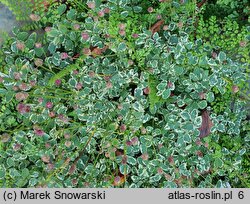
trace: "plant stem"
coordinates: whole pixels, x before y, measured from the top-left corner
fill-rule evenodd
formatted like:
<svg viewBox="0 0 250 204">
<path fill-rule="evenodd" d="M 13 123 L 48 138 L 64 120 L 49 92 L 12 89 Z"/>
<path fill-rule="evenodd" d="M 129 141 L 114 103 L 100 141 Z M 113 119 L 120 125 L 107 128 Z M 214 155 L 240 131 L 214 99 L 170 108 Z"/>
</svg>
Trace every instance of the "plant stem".
<svg viewBox="0 0 250 204">
<path fill-rule="evenodd" d="M 91 134 L 84 146 L 81 152 L 80 152 L 78 157 L 76 158 L 71 166 L 73 167 L 74 165 L 75 167 L 78 161 L 83 155 L 85 151 L 86 148 L 90 142 L 94 135 L 96 131 L 96 129 L 94 129 Z"/>
</svg>

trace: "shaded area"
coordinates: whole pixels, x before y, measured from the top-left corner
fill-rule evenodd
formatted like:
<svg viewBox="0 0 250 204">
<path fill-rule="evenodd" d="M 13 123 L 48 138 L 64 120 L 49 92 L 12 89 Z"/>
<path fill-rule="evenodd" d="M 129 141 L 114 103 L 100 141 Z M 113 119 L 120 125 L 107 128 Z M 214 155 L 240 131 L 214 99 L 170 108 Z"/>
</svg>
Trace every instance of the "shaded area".
<svg viewBox="0 0 250 204">
<path fill-rule="evenodd" d="M 15 16 L 13 14 L 7 7 L 0 3 L 0 31 L 4 31 L 10 33 L 14 26 L 20 26 L 21 24 L 20 22 L 16 21 Z"/>
</svg>

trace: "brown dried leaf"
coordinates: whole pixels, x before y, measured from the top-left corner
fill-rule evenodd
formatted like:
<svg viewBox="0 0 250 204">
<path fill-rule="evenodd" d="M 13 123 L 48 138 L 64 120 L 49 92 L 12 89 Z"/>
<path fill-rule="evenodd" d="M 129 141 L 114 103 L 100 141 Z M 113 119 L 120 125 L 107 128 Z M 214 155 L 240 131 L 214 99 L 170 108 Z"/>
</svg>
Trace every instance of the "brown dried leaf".
<svg viewBox="0 0 250 204">
<path fill-rule="evenodd" d="M 206 137 L 207 136 L 211 133 L 211 128 L 213 125 L 213 124 L 209 116 L 209 114 L 207 110 L 204 110 L 202 113 L 202 123 L 200 128 L 199 129 L 200 133 L 199 137 L 202 138 Z"/>
<path fill-rule="evenodd" d="M 76 169 L 76 165 L 74 164 L 70 167 L 69 172 L 70 175 L 74 173 Z"/>
<path fill-rule="evenodd" d="M 151 27 L 150 28 L 149 30 L 152 32 L 153 35 L 156 31 L 157 33 L 160 29 L 161 25 L 163 25 L 164 21 L 164 20 L 161 20 L 157 22 Z"/>
<path fill-rule="evenodd" d="M 108 47 L 107 45 L 105 46 L 103 47 L 105 48 L 92 47 L 90 48 L 91 52 L 91 55 L 94 57 L 98 55 L 100 55 L 106 51 Z"/>
<path fill-rule="evenodd" d="M 205 4 L 207 0 L 202 0 L 201 2 L 197 4 L 197 7 L 200 8 Z"/>
<path fill-rule="evenodd" d="M 120 149 L 119 149 L 115 151 L 115 154 L 116 156 L 120 156 L 124 155 L 124 150 Z"/>
<path fill-rule="evenodd" d="M 100 48 L 96 47 L 92 49 L 92 55 L 95 55 L 93 56 L 97 55 L 101 55 L 102 54 L 102 50 Z"/>
<path fill-rule="evenodd" d="M 43 6 L 45 10 L 45 12 L 47 12 L 49 7 L 52 3 L 56 1 L 56 0 L 51 1 L 47 0 L 42 1 L 40 4 L 41 5 L 37 5 L 36 1 L 34 0 L 30 1 L 32 2 L 34 6 L 33 10 L 35 11 L 39 9 L 36 8 L 36 6 Z"/>
</svg>

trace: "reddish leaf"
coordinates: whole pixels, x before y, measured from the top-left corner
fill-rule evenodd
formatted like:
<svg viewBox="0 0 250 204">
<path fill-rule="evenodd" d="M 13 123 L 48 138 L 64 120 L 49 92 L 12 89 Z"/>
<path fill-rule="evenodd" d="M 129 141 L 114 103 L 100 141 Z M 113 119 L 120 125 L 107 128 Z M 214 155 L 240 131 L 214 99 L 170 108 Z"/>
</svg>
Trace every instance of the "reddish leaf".
<svg viewBox="0 0 250 204">
<path fill-rule="evenodd" d="M 160 29 L 161 25 L 163 25 L 164 21 L 164 20 L 161 20 L 157 22 L 151 27 L 150 28 L 149 30 L 152 32 L 153 35 L 156 31 L 157 33 Z"/>
<path fill-rule="evenodd" d="M 102 49 L 101 49 L 97 47 L 94 48 L 90 51 L 92 51 L 92 55 L 95 55 L 93 56 L 97 55 L 101 55 L 102 53 Z"/>
<path fill-rule="evenodd" d="M 105 52 L 108 48 L 107 44 L 106 46 L 103 47 L 105 48 L 91 47 L 90 46 L 91 54 L 93 57 L 94 57 L 98 55 L 100 55 Z"/>
<path fill-rule="evenodd" d="M 72 59 L 76 59 L 79 58 L 80 54 L 81 53 L 78 53 L 72 57 Z"/>
<path fill-rule="evenodd" d="M 199 129 L 200 133 L 199 137 L 202 138 L 206 137 L 207 136 L 211 133 L 211 128 L 213 125 L 213 124 L 209 116 L 209 114 L 207 110 L 204 110 L 202 113 L 202 123 L 200 128 Z"/>
<path fill-rule="evenodd" d="M 207 0 L 202 0 L 201 2 L 197 4 L 197 7 L 200 8 L 204 5 L 202 4 L 205 4 Z"/>
<path fill-rule="evenodd" d="M 116 186 L 120 186 L 125 182 L 125 178 L 122 174 L 122 176 L 115 176 L 114 179 L 113 185 Z"/>
<path fill-rule="evenodd" d="M 70 175 L 74 173 L 76 169 L 76 165 L 74 164 L 70 167 L 69 172 Z"/>
<path fill-rule="evenodd" d="M 120 156 L 124 155 L 124 150 L 120 149 L 119 149 L 115 151 L 115 154 L 116 156 Z"/>
<path fill-rule="evenodd" d="M 45 12 L 47 12 L 49 7 L 50 6 L 52 2 L 48 1 L 49 0 L 45 0 L 41 2 L 39 6 L 43 6 L 45 10 Z M 34 6 L 33 10 L 35 11 L 38 9 L 36 7 L 37 3 L 36 5 L 35 0 L 30 1 L 32 2 Z"/>
</svg>

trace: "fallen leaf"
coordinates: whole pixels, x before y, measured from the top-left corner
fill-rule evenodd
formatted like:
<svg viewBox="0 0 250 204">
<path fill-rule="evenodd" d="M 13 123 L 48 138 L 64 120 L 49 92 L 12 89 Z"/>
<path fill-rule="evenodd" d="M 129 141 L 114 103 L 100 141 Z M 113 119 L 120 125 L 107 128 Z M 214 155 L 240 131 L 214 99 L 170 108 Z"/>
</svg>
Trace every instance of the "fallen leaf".
<svg viewBox="0 0 250 204">
<path fill-rule="evenodd" d="M 197 7 L 200 8 L 204 5 L 202 4 L 205 4 L 207 0 L 202 0 L 201 2 L 197 4 Z"/>
<path fill-rule="evenodd" d="M 202 138 L 206 137 L 207 136 L 211 133 L 211 128 L 213 125 L 213 124 L 209 116 L 209 114 L 207 110 L 204 110 L 202 113 L 202 123 L 200 128 L 199 129 L 200 133 L 199 137 Z"/>
<path fill-rule="evenodd" d="M 115 151 L 115 154 L 116 156 L 120 156 L 124 155 L 124 150 L 120 149 L 119 149 Z"/>
<path fill-rule="evenodd" d="M 94 47 L 90 47 L 91 53 L 91 54 L 93 57 L 103 54 L 108 48 L 107 44 L 106 46 L 105 46 L 102 48 Z"/>
<path fill-rule="evenodd" d="M 164 20 L 161 20 L 157 22 L 151 27 L 150 28 L 149 30 L 153 33 L 151 34 L 154 34 L 156 32 L 160 31 L 161 24 L 162 26 L 164 22 Z"/>
<path fill-rule="evenodd" d="M 74 173 L 76 169 L 76 165 L 74 164 L 70 167 L 69 172 L 70 175 Z"/>
</svg>

